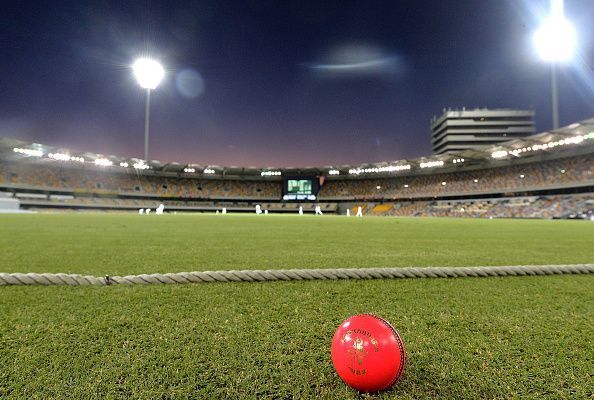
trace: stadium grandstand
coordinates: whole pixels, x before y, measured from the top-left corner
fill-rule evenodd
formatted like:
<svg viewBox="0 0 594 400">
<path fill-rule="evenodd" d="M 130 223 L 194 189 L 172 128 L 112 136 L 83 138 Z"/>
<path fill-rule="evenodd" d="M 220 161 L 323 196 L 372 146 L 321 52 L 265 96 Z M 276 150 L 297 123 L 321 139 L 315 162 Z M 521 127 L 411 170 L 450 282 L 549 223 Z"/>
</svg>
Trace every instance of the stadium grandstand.
<svg viewBox="0 0 594 400">
<path fill-rule="evenodd" d="M 224 208 L 231 212 L 252 212 L 257 204 L 264 210 L 281 213 L 297 212 L 301 206 L 304 212 L 313 213 L 316 205 L 320 205 L 323 213 L 355 213 L 359 206 L 366 215 L 514 218 L 591 218 L 594 207 L 594 118 L 559 129 L 502 143 L 479 150 L 469 150 L 398 161 L 369 164 L 297 168 L 224 167 L 211 165 L 168 163 L 79 152 L 6 138 L 0 138 L 0 192 L 5 203 L 9 198 L 13 209 L 16 200 L 24 210 L 87 210 L 126 211 L 151 208 L 164 204 L 168 212 L 213 212 Z M 310 191 L 296 196 L 287 192 L 288 179 L 312 181 Z"/>
</svg>

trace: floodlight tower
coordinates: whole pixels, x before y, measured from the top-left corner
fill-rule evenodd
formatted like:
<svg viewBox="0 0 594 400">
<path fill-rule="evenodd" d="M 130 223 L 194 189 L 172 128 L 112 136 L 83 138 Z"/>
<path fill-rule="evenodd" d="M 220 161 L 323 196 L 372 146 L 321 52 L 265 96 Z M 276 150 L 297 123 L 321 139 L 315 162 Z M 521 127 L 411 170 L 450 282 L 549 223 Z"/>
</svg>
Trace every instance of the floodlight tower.
<svg viewBox="0 0 594 400">
<path fill-rule="evenodd" d="M 150 105 L 150 92 L 157 87 L 163 78 L 165 74 L 163 67 L 156 61 L 149 58 L 140 58 L 134 62 L 132 67 L 134 75 L 139 85 L 146 90 L 145 126 L 144 137 L 144 159 L 148 161 L 149 153 L 149 127 Z"/>
<path fill-rule="evenodd" d="M 559 129 L 559 110 L 558 99 L 557 76 L 557 67 L 558 63 L 566 62 L 571 58 L 575 50 L 576 44 L 576 33 L 574 28 L 570 22 L 564 17 L 563 6 L 563 0 L 551 0 L 551 14 L 534 34 L 534 44 L 540 56 L 543 60 L 551 63 L 552 108 L 553 125 L 553 129 Z"/>
</svg>

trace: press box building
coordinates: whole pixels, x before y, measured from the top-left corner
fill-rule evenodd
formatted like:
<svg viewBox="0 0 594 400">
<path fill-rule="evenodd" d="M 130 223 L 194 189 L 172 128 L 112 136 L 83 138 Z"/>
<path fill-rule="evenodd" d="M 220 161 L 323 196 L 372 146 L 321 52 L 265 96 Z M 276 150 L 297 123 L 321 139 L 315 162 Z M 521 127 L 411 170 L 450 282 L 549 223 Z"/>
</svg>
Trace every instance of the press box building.
<svg viewBox="0 0 594 400">
<path fill-rule="evenodd" d="M 432 139 L 432 150 L 434 154 L 441 154 L 447 152 L 471 149 L 479 149 L 483 147 L 518 138 L 523 138 L 535 134 L 534 111 L 528 110 L 502 109 L 487 109 L 483 108 L 470 110 L 465 109 L 459 110 L 444 109 L 444 113 L 440 117 L 435 116 L 431 121 Z"/>
</svg>

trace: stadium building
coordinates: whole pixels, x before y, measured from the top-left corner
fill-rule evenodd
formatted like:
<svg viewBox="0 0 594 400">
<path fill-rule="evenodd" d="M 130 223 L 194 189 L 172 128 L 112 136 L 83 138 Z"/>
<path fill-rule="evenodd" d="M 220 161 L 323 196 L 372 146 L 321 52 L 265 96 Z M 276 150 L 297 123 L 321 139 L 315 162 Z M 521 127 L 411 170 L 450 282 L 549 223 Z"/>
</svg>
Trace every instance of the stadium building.
<svg viewBox="0 0 594 400">
<path fill-rule="evenodd" d="M 192 164 L 167 163 L 78 152 L 0 137 L 0 191 L 4 202 L 14 209 L 39 210 L 44 209 L 130 211 L 153 209 L 164 203 L 167 212 L 212 212 L 223 209 L 230 212 L 253 212 L 257 204 L 264 211 L 275 213 L 297 213 L 300 208 L 309 214 L 319 205 L 324 213 L 353 214 L 360 206 L 366 215 L 546 218 L 591 218 L 594 207 L 594 118 L 556 130 L 475 149 L 382 163 L 301 168 L 250 168 Z"/>
<path fill-rule="evenodd" d="M 477 109 L 470 110 L 445 110 L 440 117 L 434 116 L 431 122 L 432 140 L 432 149 L 434 154 L 441 154 L 447 152 L 455 152 L 470 149 L 479 149 L 518 138 L 524 138 L 535 134 L 534 111 L 506 109 Z"/>
</svg>

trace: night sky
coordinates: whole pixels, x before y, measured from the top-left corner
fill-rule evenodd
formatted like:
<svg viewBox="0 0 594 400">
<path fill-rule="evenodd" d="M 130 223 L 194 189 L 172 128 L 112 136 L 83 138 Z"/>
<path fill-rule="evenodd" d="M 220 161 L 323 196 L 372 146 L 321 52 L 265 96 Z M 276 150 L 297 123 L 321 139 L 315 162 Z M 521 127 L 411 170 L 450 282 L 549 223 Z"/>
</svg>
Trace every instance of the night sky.
<svg viewBox="0 0 594 400">
<path fill-rule="evenodd" d="M 144 95 L 132 76 L 130 66 L 136 57 L 148 54 L 160 60 L 167 70 L 166 80 L 152 93 L 151 159 L 218 165 L 269 166 L 317 166 L 405 159 L 431 154 L 429 120 L 445 107 L 506 107 L 535 109 L 538 132 L 551 127 L 550 66 L 539 60 L 532 44 L 532 34 L 549 10 L 549 0 L 466 0 L 348 1 L 344 0 L 172 1 L 2 1 L 0 24 L 0 135 L 78 150 L 129 157 L 143 157 Z M 565 0 L 565 15 L 574 23 L 579 37 L 579 54 L 559 72 L 561 125 L 594 117 L 594 2 L 590 0 Z"/>
</svg>

